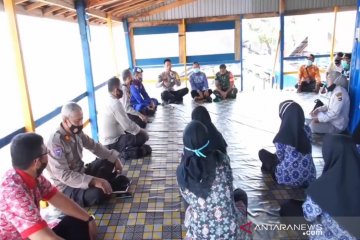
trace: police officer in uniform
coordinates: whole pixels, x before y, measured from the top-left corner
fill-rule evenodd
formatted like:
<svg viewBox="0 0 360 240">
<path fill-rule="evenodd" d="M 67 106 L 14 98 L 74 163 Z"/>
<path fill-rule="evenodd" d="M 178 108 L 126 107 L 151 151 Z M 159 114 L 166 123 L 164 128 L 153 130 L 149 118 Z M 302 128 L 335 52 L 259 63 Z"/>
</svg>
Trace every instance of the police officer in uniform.
<svg viewBox="0 0 360 240">
<path fill-rule="evenodd" d="M 119 158 L 119 153 L 115 150 L 110 150 L 99 143 L 97 143 L 82 131 L 83 125 L 83 113 L 81 108 L 77 103 L 69 102 L 63 106 L 61 111 L 62 121 L 59 127 L 55 133 L 51 134 L 47 145 L 50 152 L 49 156 L 47 169 L 52 180 L 57 188 L 80 205 L 85 207 L 100 204 L 111 194 L 118 180 L 117 174 L 121 173 L 122 169 L 122 164 Z M 82 153 L 84 147 L 100 158 L 85 166 L 82 160 Z"/>
<path fill-rule="evenodd" d="M 347 80 L 340 72 L 333 71 L 328 74 L 327 79 L 327 88 L 329 99 L 328 105 L 321 106 L 313 110 L 310 114 L 312 116 L 312 120 L 310 124 L 310 127 L 313 133 L 340 133 L 347 129 L 349 119 L 350 99 L 347 90 Z"/>
</svg>

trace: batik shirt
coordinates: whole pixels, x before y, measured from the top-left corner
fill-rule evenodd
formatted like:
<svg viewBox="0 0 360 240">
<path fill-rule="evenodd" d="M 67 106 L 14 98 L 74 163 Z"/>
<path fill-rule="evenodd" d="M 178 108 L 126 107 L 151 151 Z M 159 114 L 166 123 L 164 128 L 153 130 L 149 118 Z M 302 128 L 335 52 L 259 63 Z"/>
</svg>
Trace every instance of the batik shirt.
<svg viewBox="0 0 360 240">
<path fill-rule="evenodd" d="M 208 81 L 206 76 L 205 73 L 201 72 L 197 73 L 193 73 L 190 77 L 190 82 L 192 90 L 201 91 L 209 90 L 208 89 Z"/>
<path fill-rule="evenodd" d="M 220 85 L 221 90 L 224 91 L 228 90 L 231 86 L 231 84 L 234 80 L 233 74 L 229 71 L 226 72 L 226 73 L 222 75 L 220 72 L 216 73 L 215 81 L 217 81 Z"/>
<path fill-rule="evenodd" d="M 314 234 L 309 236 L 309 239 L 324 240 L 336 240 L 340 239 L 343 240 L 356 240 L 356 238 L 351 235 L 346 230 L 342 229 L 334 219 L 326 212 L 321 209 L 319 205 L 318 205 L 312 200 L 310 196 L 307 196 L 306 200 L 302 206 L 305 219 L 312 223 L 313 229 L 315 229 Z"/>
<path fill-rule="evenodd" d="M 45 177 L 41 176 L 35 179 L 26 173 L 20 170 L 10 169 L 5 174 L 0 183 L 0 240 L 14 240 L 25 239 L 34 233 L 49 226 L 46 221 L 40 216 L 39 201 L 42 200 L 49 200 L 57 193 L 57 189 L 51 185 L 51 184 Z"/>
<path fill-rule="evenodd" d="M 303 154 L 297 151 L 294 146 L 287 145 L 280 143 L 275 142 L 276 152 L 277 157 L 279 161 L 275 171 L 275 175 L 278 183 L 290 186 L 297 187 L 304 186 L 308 186 L 308 184 L 316 179 L 316 171 L 314 163 L 312 157 L 311 153 Z M 305 125 L 304 129 L 310 141 L 311 141 L 311 131 L 309 127 Z"/>
<path fill-rule="evenodd" d="M 235 205 L 233 193 L 234 190 L 232 185 L 233 181 L 232 172 L 227 155 L 223 154 L 221 155 L 225 158 L 219 164 L 216 169 L 216 176 L 210 191 L 209 196 L 205 199 L 198 197 L 187 189 L 179 190 L 184 198 L 190 205 L 187 211 L 185 225 L 188 229 L 186 236 L 193 239 L 211 239 L 215 240 L 246 239 L 246 233 L 240 230 L 240 226 L 246 223 L 246 209 L 239 210 Z"/>
</svg>

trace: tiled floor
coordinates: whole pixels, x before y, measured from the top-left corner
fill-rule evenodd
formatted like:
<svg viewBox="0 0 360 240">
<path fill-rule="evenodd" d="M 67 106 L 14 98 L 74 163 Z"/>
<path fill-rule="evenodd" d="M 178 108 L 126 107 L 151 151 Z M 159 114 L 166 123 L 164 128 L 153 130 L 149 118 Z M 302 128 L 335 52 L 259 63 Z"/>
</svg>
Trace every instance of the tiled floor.
<svg viewBox="0 0 360 240">
<path fill-rule="evenodd" d="M 154 151 L 150 157 L 126 162 L 123 173 L 133 180 L 130 190 L 133 194 L 133 198 L 123 199 L 112 198 L 107 204 L 88 209 L 95 214 L 97 223 L 99 227 L 99 239 L 181 239 L 185 236 L 186 230 L 183 223 L 185 209 L 178 190 L 175 172 L 182 152 L 182 131 L 190 120 L 191 112 L 195 105 L 187 95 L 183 105 L 177 105 L 159 106 L 158 111 L 147 128 L 150 138 L 149 143 Z M 311 109 L 315 95 L 297 94 L 293 92 L 283 92 L 265 91 L 252 93 L 240 93 L 237 100 L 216 103 L 204 104 L 211 114 L 212 120 L 224 136 L 229 145 L 228 150 L 233 170 L 235 187 L 240 187 L 247 192 L 249 200 L 248 215 L 251 222 L 255 224 L 270 224 L 279 222 L 279 204 L 285 200 L 293 198 L 300 199 L 304 197 L 303 189 L 293 189 L 275 184 L 270 176 L 261 172 L 257 153 L 259 149 L 264 148 L 274 151 L 272 140 L 280 124 L 278 116 L 278 104 L 285 99 L 293 99 L 297 101 L 303 106 L 305 113 L 308 113 Z M 293 233 L 284 231 L 282 232 L 256 231 L 250 236 L 254 239 L 299 239 Z M 323 165 L 320 150 L 321 137 L 316 137 L 313 147 L 313 155 L 319 176 Z"/>
</svg>

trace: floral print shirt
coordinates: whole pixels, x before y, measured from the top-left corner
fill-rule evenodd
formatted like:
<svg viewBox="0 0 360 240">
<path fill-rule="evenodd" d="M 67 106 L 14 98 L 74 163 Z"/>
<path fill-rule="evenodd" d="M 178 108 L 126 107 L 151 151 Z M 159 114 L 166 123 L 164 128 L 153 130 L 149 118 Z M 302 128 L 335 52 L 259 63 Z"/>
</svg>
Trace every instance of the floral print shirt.
<svg viewBox="0 0 360 240">
<path fill-rule="evenodd" d="M 276 168 L 275 173 L 276 178 L 278 183 L 294 187 L 304 187 L 308 186 L 308 184 L 316 179 L 316 171 L 314 163 L 312 157 L 311 153 L 303 154 L 299 152 L 292 146 L 291 146 L 276 142 L 275 145 L 276 149 L 276 153 L 279 163 Z M 311 142 L 311 131 L 309 127 L 305 126 L 304 128 L 307 135 Z"/>
<path fill-rule="evenodd" d="M 319 240 L 339 240 L 337 239 L 346 240 L 355 240 L 356 238 L 351 235 L 346 230 L 342 229 L 334 219 L 326 212 L 321 209 L 319 205 L 318 205 L 312 200 L 310 196 L 307 196 L 306 200 L 302 206 L 305 219 L 310 222 L 315 226 L 317 231 L 312 232 L 315 234 L 309 236 L 310 240 L 314 239 Z"/>
<path fill-rule="evenodd" d="M 235 205 L 233 193 L 234 190 L 232 185 L 233 181 L 232 173 L 228 156 L 226 155 L 222 155 L 225 159 L 219 164 L 216 170 L 216 177 L 213 183 L 209 196 L 205 199 L 198 197 L 187 189 L 180 189 L 181 194 L 190 205 L 187 210 L 185 220 L 185 225 L 188 229 L 186 237 L 193 239 L 211 239 L 215 240 L 246 239 L 246 233 L 240 229 L 240 226 L 246 223 L 246 208 L 240 211 Z"/>
</svg>

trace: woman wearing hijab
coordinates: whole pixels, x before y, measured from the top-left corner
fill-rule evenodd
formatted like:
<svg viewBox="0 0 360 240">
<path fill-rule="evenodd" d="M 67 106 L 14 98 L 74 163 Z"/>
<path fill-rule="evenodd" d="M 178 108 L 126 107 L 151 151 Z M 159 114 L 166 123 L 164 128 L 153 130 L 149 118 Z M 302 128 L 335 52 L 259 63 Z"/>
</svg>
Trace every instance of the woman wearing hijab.
<svg viewBox="0 0 360 240">
<path fill-rule="evenodd" d="M 240 226 L 246 223 L 246 208 L 241 211 L 235 206 L 233 192 L 233 179 L 228 156 L 217 150 L 208 148 L 210 144 L 208 132 L 205 126 L 200 121 L 191 121 L 185 129 L 183 134 L 184 152 L 180 164 L 177 169 L 177 178 L 181 193 L 186 202 L 190 205 L 186 211 L 185 224 L 188 230 L 186 235 L 188 239 L 246 239 L 245 232 L 240 230 Z"/>
<path fill-rule="evenodd" d="M 202 106 L 197 106 L 192 112 L 192 120 L 197 120 L 204 124 L 206 126 L 208 130 L 210 143 L 209 144 L 209 149 L 216 149 L 226 154 L 226 152 L 227 144 L 222 135 L 217 129 L 213 123 L 212 123 L 210 115 L 206 108 Z"/>
<path fill-rule="evenodd" d="M 294 187 L 307 187 L 309 183 L 316 179 L 316 172 L 311 153 L 311 131 L 309 127 L 304 125 L 305 119 L 303 110 L 299 104 L 291 100 L 288 100 L 281 103 L 279 107 L 279 115 L 282 121 L 278 134 L 275 137 L 273 141 L 276 148 L 276 154 L 273 154 L 264 149 L 259 151 L 259 157 L 262 162 L 262 170 L 266 172 L 270 172 L 278 183 Z"/>
<path fill-rule="evenodd" d="M 318 228 L 317 236 L 311 236 L 310 239 L 359 239 L 360 235 L 360 203 L 360 180 L 360 156 L 351 137 L 343 135 L 328 135 L 324 138 L 322 151 L 323 157 L 325 163 L 322 175 L 317 180 L 310 184 L 306 192 L 307 196 L 305 203 L 302 206 L 305 219 Z"/>
</svg>

